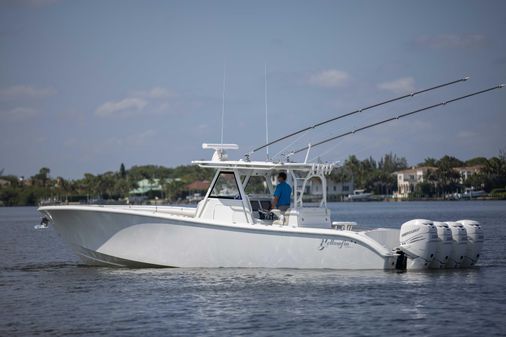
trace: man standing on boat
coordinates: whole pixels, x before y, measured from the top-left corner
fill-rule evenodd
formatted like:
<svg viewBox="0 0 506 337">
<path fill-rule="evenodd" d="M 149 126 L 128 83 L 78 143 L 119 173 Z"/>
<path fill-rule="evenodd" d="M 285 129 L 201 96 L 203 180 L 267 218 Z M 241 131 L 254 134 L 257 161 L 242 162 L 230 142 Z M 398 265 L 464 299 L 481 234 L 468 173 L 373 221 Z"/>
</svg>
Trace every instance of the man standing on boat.
<svg viewBox="0 0 506 337">
<path fill-rule="evenodd" d="M 278 181 L 271 204 L 271 209 L 278 209 L 284 213 L 290 206 L 290 201 L 292 189 L 288 183 L 286 183 L 287 176 L 285 172 L 280 172 L 277 177 Z"/>
</svg>

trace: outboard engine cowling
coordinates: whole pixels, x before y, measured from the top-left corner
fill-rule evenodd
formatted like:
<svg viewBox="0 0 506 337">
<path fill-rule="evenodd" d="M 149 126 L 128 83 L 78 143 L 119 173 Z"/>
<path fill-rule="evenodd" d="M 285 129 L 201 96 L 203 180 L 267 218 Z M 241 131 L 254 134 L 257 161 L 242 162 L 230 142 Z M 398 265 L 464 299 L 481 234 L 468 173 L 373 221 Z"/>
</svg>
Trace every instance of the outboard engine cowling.
<svg viewBox="0 0 506 337">
<path fill-rule="evenodd" d="M 458 268 L 462 267 L 462 263 L 467 250 L 467 231 L 461 223 L 457 222 L 446 222 L 448 225 L 452 233 L 452 250 L 448 261 L 445 268 Z"/>
<path fill-rule="evenodd" d="M 444 268 L 450 256 L 452 249 L 452 241 L 453 243 L 452 233 L 448 225 L 444 222 L 433 222 L 436 228 L 438 237 L 438 241 L 436 253 L 434 258 L 429 267 L 432 268 Z"/>
<path fill-rule="evenodd" d="M 481 250 L 483 246 L 484 240 L 484 234 L 480 224 L 476 221 L 470 220 L 459 220 L 458 222 L 462 224 L 466 230 L 467 234 L 467 249 L 462 262 L 462 267 L 469 267 L 475 265 L 479 258 Z"/>
<path fill-rule="evenodd" d="M 427 268 L 434 258 L 436 252 L 438 241 L 438 237 L 437 230 L 432 221 L 423 219 L 415 219 L 404 223 L 401 227 L 400 232 L 400 250 L 406 254 L 407 258 L 406 269 L 423 269 Z"/>
</svg>

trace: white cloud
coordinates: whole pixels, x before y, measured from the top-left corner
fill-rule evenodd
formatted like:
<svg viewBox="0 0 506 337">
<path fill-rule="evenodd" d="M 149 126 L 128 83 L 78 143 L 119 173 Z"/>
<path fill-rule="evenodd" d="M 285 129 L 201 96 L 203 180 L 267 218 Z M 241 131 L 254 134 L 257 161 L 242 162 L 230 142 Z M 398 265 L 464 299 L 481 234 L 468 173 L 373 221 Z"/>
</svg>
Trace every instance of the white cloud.
<svg viewBox="0 0 506 337">
<path fill-rule="evenodd" d="M 169 99 L 176 97 L 176 94 L 172 91 L 168 89 L 160 87 L 154 87 L 150 89 L 131 92 L 126 98 L 115 101 L 109 101 L 103 104 L 96 109 L 95 114 L 102 117 L 105 117 L 113 115 L 117 116 L 120 115 L 124 116 L 139 113 L 161 114 L 169 111 L 172 105 Z"/>
<path fill-rule="evenodd" d="M 457 133 L 456 137 L 460 139 L 470 140 L 472 141 L 479 137 L 479 135 L 477 132 L 468 130 L 462 130 Z"/>
<path fill-rule="evenodd" d="M 31 86 L 23 85 L 16 85 L 0 90 L 0 99 L 5 100 L 30 99 L 37 98 L 41 98 L 51 96 L 56 94 L 58 92 L 53 88 L 49 87 L 41 88 L 36 88 Z"/>
<path fill-rule="evenodd" d="M 400 78 L 395 80 L 381 83 L 377 85 L 378 88 L 382 90 L 386 90 L 391 92 L 395 94 L 405 94 L 413 92 L 415 88 L 415 82 L 413 78 L 411 77 L 403 77 L 405 78 Z"/>
<path fill-rule="evenodd" d="M 309 78 L 309 83 L 316 86 L 325 87 L 336 87 L 343 86 L 349 79 L 349 75 L 345 72 L 340 70 L 332 69 L 328 69 L 315 74 L 312 74 Z"/>
<path fill-rule="evenodd" d="M 157 108 L 156 107 L 156 112 L 161 113 L 168 112 L 169 110 L 169 103 L 165 102 L 160 104 L 159 104 Z"/>
<path fill-rule="evenodd" d="M 465 48 L 478 47 L 482 46 L 486 44 L 486 36 L 479 34 L 468 34 L 464 35 L 452 34 L 440 34 L 438 35 L 422 35 L 416 39 L 416 44 L 420 46 L 434 48 Z"/>
<path fill-rule="evenodd" d="M 38 111 L 34 109 L 25 107 L 17 107 L 10 110 L 5 111 L 1 114 L 5 117 L 11 120 L 23 120 L 34 117 L 38 114 Z"/>
<path fill-rule="evenodd" d="M 140 91 L 134 92 L 134 96 L 138 96 L 140 97 L 157 99 L 168 98 L 175 96 L 175 93 L 168 89 L 161 87 L 154 87 L 150 89 L 145 91 Z"/>
<path fill-rule="evenodd" d="M 135 112 L 141 112 L 145 107 L 148 103 L 144 99 L 138 98 L 127 98 L 117 101 L 110 101 L 103 104 L 97 108 L 95 113 L 99 116 L 103 117 L 108 116 L 119 113 L 121 114 Z"/>
</svg>

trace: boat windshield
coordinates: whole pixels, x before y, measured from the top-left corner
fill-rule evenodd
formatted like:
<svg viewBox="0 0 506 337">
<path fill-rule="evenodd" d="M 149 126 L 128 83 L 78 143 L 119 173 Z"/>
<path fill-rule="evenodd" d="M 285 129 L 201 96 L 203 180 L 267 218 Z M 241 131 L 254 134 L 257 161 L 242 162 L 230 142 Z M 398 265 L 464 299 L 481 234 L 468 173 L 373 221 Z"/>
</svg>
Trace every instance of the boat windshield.
<svg viewBox="0 0 506 337">
<path fill-rule="evenodd" d="M 271 194 L 268 187 L 267 181 L 265 176 L 251 176 L 248 181 L 245 187 L 244 187 L 246 195 L 269 195 Z"/>
<path fill-rule="evenodd" d="M 208 196 L 212 198 L 233 199 L 241 199 L 239 189 L 233 172 L 221 171 L 212 189 L 211 194 Z"/>
</svg>

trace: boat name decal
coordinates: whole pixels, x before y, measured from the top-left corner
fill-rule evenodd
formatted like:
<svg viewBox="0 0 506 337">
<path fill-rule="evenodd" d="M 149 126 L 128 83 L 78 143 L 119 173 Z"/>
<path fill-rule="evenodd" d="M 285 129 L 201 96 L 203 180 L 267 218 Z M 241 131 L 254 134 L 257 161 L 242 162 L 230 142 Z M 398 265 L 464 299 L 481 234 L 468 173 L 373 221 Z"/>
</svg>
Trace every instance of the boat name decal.
<svg viewBox="0 0 506 337">
<path fill-rule="evenodd" d="M 322 250 L 330 246 L 334 246 L 340 249 L 343 248 L 351 248 L 350 241 L 346 240 L 331 239 L 323 238 L 320 243 L 318 250 Z"/>
</svg>

